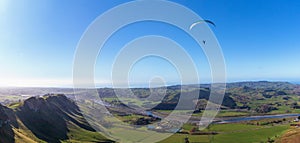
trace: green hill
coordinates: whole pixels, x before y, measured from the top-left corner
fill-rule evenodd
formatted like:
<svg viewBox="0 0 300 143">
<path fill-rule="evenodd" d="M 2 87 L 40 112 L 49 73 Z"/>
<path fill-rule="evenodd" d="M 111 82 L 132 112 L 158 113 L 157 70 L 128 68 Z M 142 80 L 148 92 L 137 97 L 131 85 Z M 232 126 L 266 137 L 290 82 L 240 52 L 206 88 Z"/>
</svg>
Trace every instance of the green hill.
<svg viewBox="0 0 300 143">
<path fill-rule="evenodd" d="M 243 112 L 251 114 L 270 113 L 270 114 L 298 112 L 298 109 L 300 109 L 299 100 L 300 102 L 299 94 L 300 96 L 300 86 L 286 82 L 277 82 L 259 81 L 257 82 L 245 82 L 227 83 L 226 93 L 223 100 L 222 105 L 222 109 L 227 109 L 231 111 Z M 152 97 L 152 102 L 145 100 L 151 93 L 149 88 L 132 88 L 131 90 L 134 96 L 141 98 L 139 101 L 133 100 L 127 95 L 125 90 L 129 89 L 117 89 L 122 94 L 117 97 L 122 97 L 122 101 L 132 105 L 147 107 L 154 107 L 151 109 L 160 110 L 172 110 L 176 107 L 181 95 L 183 96 L 195 95 L 192 93 L 199 93 L 197 105 L 197 110 L 203 110 L 205 106 L 203 103 L 208 101 L 210 94 L 210 84 L 202 84 L 200 85 L 179 85 L 164 87 L 157 88 L 154 90 L 161 90 L 166 89 L 166 93 L 160 102 L 161 97 L 159 96 Z M 114 92 L 114 89 L 108 88 L 99 88 L 98 92 L 102 99 L 112 104 L 116 104 L 120 103 L 118 99 Z M 179 109 L 185 109 L 183 107 Z"/>
<path fill-rule="evenodd" d="M 19 142 L 49 142 L 53 143 L 66 142 L 111 142 L 93 129 L 87 122 L 83 117 L 83 116 L 80 112 L 79 108 L 74 102 L 70 100 L 66 96 L 59 94 L 61 95 L 50 95 L 43 97 L 32 97 L 19 104 L 14 104 L 13 109 L 0 105 L 0 142 L 8 143 Z"/>
</svg>

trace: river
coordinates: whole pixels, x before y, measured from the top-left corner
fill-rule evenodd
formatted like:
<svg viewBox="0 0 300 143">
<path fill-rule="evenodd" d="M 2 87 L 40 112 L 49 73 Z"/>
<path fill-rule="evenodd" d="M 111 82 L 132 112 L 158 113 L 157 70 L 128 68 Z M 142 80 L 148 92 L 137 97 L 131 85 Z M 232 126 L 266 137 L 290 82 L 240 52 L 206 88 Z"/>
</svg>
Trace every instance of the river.
<svg viewBox="0 0 300 143">
<path fill-rule="evenodd" d="M 270 115 L 254 116 L 239 117 L 225 118 L 221 118 L 214 121 L 213 123 L 217 124 L 230 123 L 234 123 L 246 121 L 260 120 L 264 119 L 268 119 L 285 118 L 296 117 L 300 116 L 300 114 L 279 114 L 277 115 Z M 161 116 L 157 115 L 151 111 L 139 111 L 139 113 L 142 113 L 147 115 L 150 116 L 158 118 L 162 118 Z M 105 102 L 101 101 L 103 102 L 96 102 L 99 104 L 106 106 L 113 106 L 109 103 Z M 195 119 L 194 121 L 196 121 Z"/>
<path fill-rule="evenodd" d="M 281 114 L 277 115 L 270 115 L 256 116 L 242 117 L 238 117 L 223 119 L 222 118 L 221 120 L 214 122 L 219 124 L 226 123 L 234 123 L 246 121 L 251 121 L 255 120 L 268 119 L 283 118 L 296 117 L 300 116 L 300 114 Z"/>
</svg>

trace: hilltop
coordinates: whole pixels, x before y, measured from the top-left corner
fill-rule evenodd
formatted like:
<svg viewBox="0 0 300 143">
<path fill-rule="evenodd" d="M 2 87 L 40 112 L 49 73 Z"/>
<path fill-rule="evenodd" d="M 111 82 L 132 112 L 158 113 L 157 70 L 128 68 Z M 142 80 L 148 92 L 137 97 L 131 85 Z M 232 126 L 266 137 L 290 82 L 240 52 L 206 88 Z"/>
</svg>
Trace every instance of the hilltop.
<svg viewBox="0 0 300 143">
<path fill-rule="evenodd" d="M 79 107 L 72 101 L 62 94 L 56 95 L 49 95 L 41 97 L 32 97 L 22 102 L 16 103 L 11 106 L 7 107 L 0 105 L 0 142 L 10 143 L 15 142 L 51 142 L 55 143 L 68 141 L 69 142 L 112 142 L 95 131 L 87 122 L 83 117 L 83 116 L 80 112 Z"/>
</svg>

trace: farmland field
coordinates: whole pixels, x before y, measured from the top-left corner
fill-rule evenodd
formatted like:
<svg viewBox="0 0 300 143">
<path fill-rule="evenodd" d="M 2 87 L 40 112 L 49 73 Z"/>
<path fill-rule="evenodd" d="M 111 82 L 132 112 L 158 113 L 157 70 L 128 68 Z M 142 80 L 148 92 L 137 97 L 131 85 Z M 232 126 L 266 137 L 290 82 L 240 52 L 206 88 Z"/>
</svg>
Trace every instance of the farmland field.
<svg viewBox="0 0 300 143">
<path fill-rule="evenodd" d="M 254 125 L 238 124 L 220 124 L 216 125 L 212 125 L 209 130 L 210 131 L 215 131 L 220 133 L 216 135 L 191 135 L 179 134 L 175 134 L 169 138 L 162 141 L 159 143 L 183 143 L 185 137 L 188 137 L 190 142 L 195 142 L 204 143 L 208 142 L 221 143 L 251 143 L 256 142 L 258 143 L 263 142 L 267 142 L 268 138 L 275 140 L 280 136 L 286 131 L 290 128 L 288 124 L 284 125 L 270 126 L 262 126 L 264 127 Z"/>
</svg>

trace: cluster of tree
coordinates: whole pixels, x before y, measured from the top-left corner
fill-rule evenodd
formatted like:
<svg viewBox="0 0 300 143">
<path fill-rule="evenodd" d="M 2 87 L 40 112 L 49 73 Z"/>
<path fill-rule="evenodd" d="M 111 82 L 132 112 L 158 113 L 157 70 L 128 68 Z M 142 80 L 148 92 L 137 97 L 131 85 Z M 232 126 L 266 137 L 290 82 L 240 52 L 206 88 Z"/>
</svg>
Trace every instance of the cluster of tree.
<svg viewBox="0 0 300 143">
<path fill-rule="evenodd" d="M 294 102 L 289 106 L 293 109 L 300 109 L 300 104 L 299 106 L 297 102 Z"/>
<path fill-rule="evenodd" d="M 288 100 L 292 97 L 286 96 L 282 97 L 283 100 Z"/>
<path fill-rule="evenodd" d="M 251 125 L 261 126 L 268 125 L 281 124 L 285 122 L 290 122 L 284 118 L 283 119 L 275 120 L 264 121 L 256 122 L 249 122 L 246 124 Z"/>
<path fill-rule="evenodd" d="M 131 124 L 136 125 L 147 125 L 159 120 L 162 120 L 160 118 L 150 117 L 142 117 L 135 120 L 133 120 L 132 119 Z"/>
<path fill-rule="evenodd" d="M 213 131 L 211 132 L 204 132 L 199 130 L 198 128 L 194 127 L 189 131 L 190 136 L 191 135 L 215 135 L 219 133 Z"/>
<path fill-rule="evenodd" d="M 245 109 L 250 110 L 251 108 L 251 107 L 245 104 L 241 105 L 243 106 L 238 106 L 237 109 Z"/>
<path fill-rule="evenodd" d="M 266 89 L 266 91 L 265 89 L 263 93 L 262 91 L 262 96 L 266 98 L 270 98 L 274 96 L 278 96 L 287 95 L 287 93 L 283 91 L 280 90 L 278 91 L 274 89 Z"/>
<path fill-rule="evenodd" d="M 261 113 L 266 113 L 270 112 L 274 110 L 279 110 L 277 108 L 272 106 L 273 105 L 266 104 L 265 104 L 258 106 L 255 110 L 256 112 Z"/>
<path fill-rule="evenodd" d="M 284 122 L 283 120 L 273 120 L 275 121 L 271 121 L 263 122 L 259 123 L 259 125 L 269 125 L 280 124 Z"/>
</svg>

